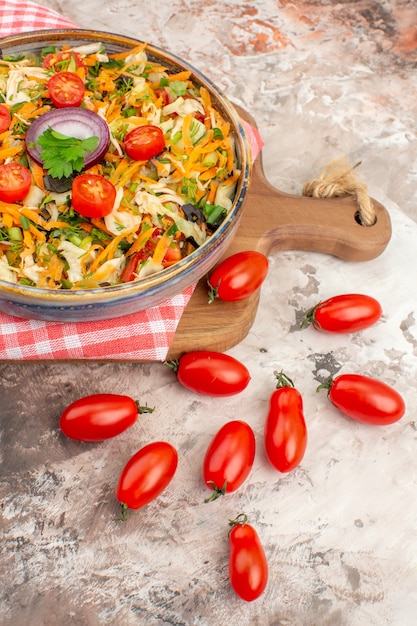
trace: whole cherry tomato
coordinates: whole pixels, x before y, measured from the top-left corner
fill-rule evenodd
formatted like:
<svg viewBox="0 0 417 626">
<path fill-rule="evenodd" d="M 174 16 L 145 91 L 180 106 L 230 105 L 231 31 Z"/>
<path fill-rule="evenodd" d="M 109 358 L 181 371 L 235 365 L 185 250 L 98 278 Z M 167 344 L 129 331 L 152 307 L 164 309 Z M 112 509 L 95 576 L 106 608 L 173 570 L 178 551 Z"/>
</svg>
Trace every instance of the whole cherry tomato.
<svg viewBox="0 0 417 626">
<path fill-rule="evenodd" d="M 405 404 L 403 398 L 394 388 L 375 378 L 357 374 L 342 374 L 319 386 L 317 390 L 324 388 L 328 390 L 328 396 L 330 400 L 339 410 L 352 419 L 360 422 L 375 425 L 386 425 L 399 421 L 405 412 Z"/>
<path fill-rule="evenodd" d="M 11 115 L 9 110 L 5 105 L 1 104 L 0 105 L 0 134 L 4 133 L 9 127 L 11 122 Z"/>
<path fill-rule="evenodd" d="M 303 458 L 307 444 L 307 430 L 303 410 L 303 403 L 301 394 L 295 389 L 292 381 L 281 371 L 277 376 L 277 388 L 271 395 L 265 424 L 264 437 L 265 452 L 272 466 L 281 472 L 289 472 L 298 466 Z"/>
<path fill-rule="evenodd" d="M 130 396 L 105 393 L 88 395 L 78 399 L 69 405 L 62 413 L 59 424 L 62 431 L 66 436 L 82 441 L 95 442 L 111 438 L 120 434 L 135 423 L 139 413 L 148 412 L 152 410 L 145 407 L 140 407 Z"/>
<path fill-rule="evenodd" d="M 362 294 L 345 294 L 332 297 L 320 302 L 314 307 L 308 311 L 302 325 L 305 326 L 311 323 L 313 327 L 324 332 L 335 333 L 352 333 L 366 328 L 376 323 L 380 318 L 382 314 L 382 309 L 380 303 L 375 299 L 370 296 Z"/>
<path fill-rule="evenodd" d="M 23 200 L 28 193 L 31 185 L 32 179 L 30 171 L 20 163 L 14 162 L 9 163 L 0 165 L 0 200 L 6 202 L 13 203 Z"/>
<path fill-rule="evenodd" d="M 150 125 L 143 125 L 135 128 L 126 135 L 124 142 L 126 152 L 131 159 L 139 161 L 146 161 L 162 152 L 165 147 L 165 140 L 163 132 L 158 126 Z"/>
<path fill-rule="evenodd" d="M 176 471 L 178 462 L 178 455 L 176 449 L 169 443 L 162 441 L 157 441 L 146 445 L 133 455 L 122 470 L 116 492 L 116 496 L 122 507 L 122 520 L 126 519 L 128 509 L 138 509 L 146 505 L 162 493 L 171 481 Z"/>
<path fill-rule="evenodd" d="M 99 175 L 85 173 L 75 177 L 72 183 L 72 206 L 76 212 L 85 217 L 103 217 L 111 213 L 116 197 L 116 190 L 113 184 L 107 179 Z"/>
<path fill-rule="evenodd" d="M 243 514 L 239 514 L 236 519 L 229 522 L 232 527 L 229 533 L 229 545 L 230 549 L 229 562 L 229 576 L 232 588 L 237 595 L 242 599 L 249 602 L 258 598 L 263 592 L 267 586 L 269 573 L 267 560 L 264 549 L 257 532 L 254 527 L 247 523 L 247 516 Z"/>
<path fill-rule="evenodd" d="M 208 280 L 208 288 L 209 286 L 208 298 L 209 304 L 217 298 L 223 301 L 233 302 L 247 298 L 255 292 L 261 285 L 265 279 L 268 271 L 268 261 L 265 255 L 256 251 L 243 251 L 229 256 L 216 267 L 211 274 Z"/>
<path fill-rule="evenodd" d="M 47 85 L 50 97 L 53 103 L 57 108 L 72 107 L 76 107 L 80 105 L 85 95 L 85 88 L 84 83 L 80 77 L 73 72 L 68 72 L 64 71 L 52 75 L 49 79 Z"/>
<path fill-rule="evenodd" d="M 247 478 L 254 463 L 256 443 L 252 428 L 245 422 L 238 420 L 232 420 L 223 425 L 213 438 L 207 449 L 203 462 L 203 477 L 205 484 L 214 492 L 205 502 L 214 500 L 221 495 L 237 490 Z"/>
<path fill-rule="evenodd" d="M 250 374 L 247 368 L 240 361 L 229 355 L 214 351 L 199 350 L 187 353 L 177 360 L 165 363 L 177 373 L 179 382 L 185 387 L 199 394 L 215 396 L 228 396 L 240 393 L 246 388 L 250 381 Z"/>
</svg>

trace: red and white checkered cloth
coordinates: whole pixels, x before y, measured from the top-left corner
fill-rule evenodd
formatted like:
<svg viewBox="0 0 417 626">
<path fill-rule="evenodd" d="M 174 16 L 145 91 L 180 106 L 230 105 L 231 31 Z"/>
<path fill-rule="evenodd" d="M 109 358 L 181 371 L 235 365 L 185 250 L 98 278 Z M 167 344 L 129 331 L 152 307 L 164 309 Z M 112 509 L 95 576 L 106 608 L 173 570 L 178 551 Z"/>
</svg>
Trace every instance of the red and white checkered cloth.
<svg viewBox="0 0 417 626">
<path fill-rule="evenodd" d="M 77 25 L 50 9 L 28 1 L 10 0 L 2 0 L 0 3 L 0 35 L 1 37 L 22 32 L 29 32 L 35 30 L 62 28 L 77 28 Z"/>
<path fill-rule="evenodd" d="M 94 359 L 103 360 L 111 359 L 124 360 L 163 361 L 166 357 L 182 314 L 192 295 L 195 287 L 191 287 L 156 307 L 117 319 L 94 322 L 63 323 L 22 319 L 0 312 L 0 360 L 7 360 Z M 0 0 L 0 36 L 45 29 L 60 28 L 77 28 L 77 25 L 52 10 L 28 1 L 12 0 Z M 252 155 L 255 159 L 263 144 L 257 130 L 246 124 L 246 129 L 252 149 Z"/>
</svg>

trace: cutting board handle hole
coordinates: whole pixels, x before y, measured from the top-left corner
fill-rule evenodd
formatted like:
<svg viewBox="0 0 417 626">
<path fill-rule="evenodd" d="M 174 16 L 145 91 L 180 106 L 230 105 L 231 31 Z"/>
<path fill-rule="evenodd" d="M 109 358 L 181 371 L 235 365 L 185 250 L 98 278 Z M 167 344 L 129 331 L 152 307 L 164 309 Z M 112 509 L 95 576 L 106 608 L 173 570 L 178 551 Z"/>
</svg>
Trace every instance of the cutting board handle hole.
<svg viewBox="0 0 417 626">
<path fill-rule="evenodd" d="M 361 215 L 361 213 L 358 209 L 355 214 L 355 220 L 360 226 L 367 227 L 371 227 L 375 225 L 377 221 L 377 216 L 375 215 L 372 223 L 367 224 L 363 222 Z"/>
</svg>

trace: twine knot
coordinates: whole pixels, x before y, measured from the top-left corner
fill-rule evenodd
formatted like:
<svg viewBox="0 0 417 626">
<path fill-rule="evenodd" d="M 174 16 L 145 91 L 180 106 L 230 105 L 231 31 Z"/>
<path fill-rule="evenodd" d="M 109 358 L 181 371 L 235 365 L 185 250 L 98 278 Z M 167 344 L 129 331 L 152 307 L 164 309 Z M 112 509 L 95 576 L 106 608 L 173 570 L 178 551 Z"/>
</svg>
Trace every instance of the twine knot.
<svg viewBox="0 0 417 626">
<path fill-rule="evenodd" d="M 347 195 L 352 195 L 355 199 L 358 209 L 358 221 L 365 226 L 371 226 L 375 223 L 376 219 L 375 209 L 371 199 L 368 194 L 366 185 L 360 181 L 354 170 L 362 163 L 358 162 L 353 167 L 344 156 L 331 162 L 324 167 L 319 177 L 308 182 L 303 186 L 302 195 L 320 198 L 326 198 L 339 197 Z"/>
</svg>

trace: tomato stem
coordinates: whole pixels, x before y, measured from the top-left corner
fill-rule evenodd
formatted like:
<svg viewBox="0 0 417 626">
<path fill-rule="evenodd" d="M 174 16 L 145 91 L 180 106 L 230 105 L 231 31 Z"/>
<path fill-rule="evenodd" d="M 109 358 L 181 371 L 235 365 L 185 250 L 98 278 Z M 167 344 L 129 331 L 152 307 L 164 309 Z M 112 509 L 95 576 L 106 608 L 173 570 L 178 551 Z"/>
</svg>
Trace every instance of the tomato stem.
<svg viewBox="0 0 417 626">
<path fill-rule="evenodd" d="M 218 291 L 219 293 L 219 288 L 221 280 L 219 280 L 217 284 L 214 288 L 209 281 L 210 280 L 207 280 L 208 290 L 208 304 L 210 304 L 214 302 L 219 296 Z"/>
<path fill-rule="evenodd" d="M 230 531 L 234 527 L 240 524 L 243 528 L 248 522 L 248 516 L 244 513 L 239 513 L 236 518 L 232 520 L 229 520 L 229 524 L 231 527 Z"/>
<path fill-rule="evenodd" d="M 304 318 L 301 323 L 299 327 L 304 328 L 306 327 L 310 324 L 317 324 L 315 317 L 315 314 L 317 309 L 321 303 L 318 303 L 313 307 L 308 310 L 307 311 Z"/>
<path fill-rule="evenodd" d="M 331 387 L 333 383 L 333 377 L 330 376 L 326 381 L 322 383 L 316 388 L 316 392 L 318 392 L 323 389 L 325 389 L 329 392 Z"/>
<path fill-rule="evenodd" d="M 138 401 L 135 402 L 138 409 L 139 414 L 149 413 L 153 413 L 155 409 L 155 407 L 149 407 L 147 404 L 143 406 L 144 405 L 140 405 Z"/>
<path fill-rule="evenodd" d="M 294 387 L 294 384 L 291 378 L 288 376 L 281 370 L 280 372 L 274 371 L 274 375 L 277 381 L 276 383 L 276 387 L 277 389 L 285 387 Z"/>
<path fill-rule="evenodd" d="M 120 521 L 125 522 L 127 519 L 129 508 L 126 503 L 120 502 L 121 508 L 121 514 Z"/>
<path fill-rule="evenodd" d="M 226 480 L 221 488 L 218 488 L 212 480 L 211 482 L 207 483 L 213 490 L 213 491 L 212 495 L 208 498 L 203 501 L 206 503 L 216 500 L 219 497 L 226 494 L 227 482 Z"/>
<path fill-rule="evenodd" d="M 179 361 L 178 359 L 174 359 L 169 361 L 164 361 L 164 363 L 163 364 L 171 369 L 176 373 L 177 373 L 179 366 Z"/>
</svg>

